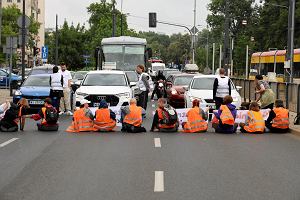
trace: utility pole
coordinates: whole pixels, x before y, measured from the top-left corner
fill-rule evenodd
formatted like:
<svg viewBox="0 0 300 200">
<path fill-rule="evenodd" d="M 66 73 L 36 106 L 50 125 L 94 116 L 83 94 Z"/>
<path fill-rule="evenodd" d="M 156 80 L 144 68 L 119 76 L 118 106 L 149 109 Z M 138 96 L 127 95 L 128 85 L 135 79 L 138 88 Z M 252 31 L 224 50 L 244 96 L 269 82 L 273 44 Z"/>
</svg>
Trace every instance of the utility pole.
<svg viewBox="0 0 300 200">
<path fill-rule="evenodd" d="M 123 0 L 121 0 L 121 36 L 123 36 L 124 35 L 123 30 Z"/>
<path fill-rule="evenodd" d="M 219 57 L 220 55 L 219 60 L 219 68 L 223 67 L 222 66 L 222 55 L 223 57 L 222 53 L 223 55 L 222 50 L 222 45 L 220 45 L 220 53 Z"/>
<path fill-rule="evenodd" d="M 294 38 L 295 20 L 295 0 L 289 0 L 289 10 L 288 27 L 288 45 L 286 61 L 288 62 L 290 69 L 290 83 L 293 83 L 294 69 Z"/>
<path fill-rule="evenodd" d="M 206 43 L 207 41 L 206 46 L 206 67 L 208 70 L 209 66 L 208 62 L 209 60 L 209 48 L 208 37 L 208 35 L 206 39 L 207 39 Z"/>
<path fill-rule="evenodd" d="M 115 2 L 116 4 L 115 0 L 112 0 L 113 8 L 112 24 L 112 37 L 115 37 L 116 33 L 116 15 Z"/>
<path fill-rule="evenodd" d="M 246 79 L 248 79 L 249 67 L 249 45 L 247 45 L 246 48 L 246 74 L 245 72 L 246 76 Z"/>
<path fill-rule="evenodd" d="M 196 0 L 194 0 L 194 30 L 192 38 L 192 61 L 194 65 L 195 62 L 195 39 L 196 35 L 195 31 L 196 23 Z"/>
<path fill-rule="evenodd" d="M 23 7 L 22 24 L 22 79 L 24 82 L 25 78 L 25 56 L 26 40 L 25 42 L 26 38 L 26 32 L 25 23 L 26 9 L 25 11 L 26 7 L 25 0 L 23 0 Z"/>
<path fill-rule="evenodd" d="M 215 74 L 214 70 L 215 72 L 215 43 L 213 43 L 213 49 L 212 62 L 212 74 Z"/>
<path fill-rule="evenodd" d="M 0 0 L 0 46 L 2 46 L 2 13 L 3 15 L 2 8 L 2 0 Z"/>
<path fill-rule="evenodd" d="M 56 13 L 56 27 L 55 42 L 55 66 L 58 66 L 58 16 Z"/>
<path fill-rule="evenodd" d="M 226 75 L 228 75 L 229 61 L 229 28 L 230 24 L 229 13 L 229 0 L 225 0 L 225 15 L 224 32 L 224 46 L 223 63 L 224 63 L 223 65 L 224 69 L 225 67 Z"/>
</svg>

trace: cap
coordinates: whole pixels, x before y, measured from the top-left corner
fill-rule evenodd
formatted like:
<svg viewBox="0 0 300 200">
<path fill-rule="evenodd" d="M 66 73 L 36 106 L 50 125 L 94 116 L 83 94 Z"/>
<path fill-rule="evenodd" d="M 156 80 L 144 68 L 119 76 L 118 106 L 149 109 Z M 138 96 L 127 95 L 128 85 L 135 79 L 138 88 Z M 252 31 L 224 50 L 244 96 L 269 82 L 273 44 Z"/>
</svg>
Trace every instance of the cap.
<svg viewBox="0 0 300 200">
<path fill-rule="evenodd" d="M 91 103 L 91 102 L 85 99 L 84 99 L 80 101 L 81 106 L 82 105 Z"/>
</svg>

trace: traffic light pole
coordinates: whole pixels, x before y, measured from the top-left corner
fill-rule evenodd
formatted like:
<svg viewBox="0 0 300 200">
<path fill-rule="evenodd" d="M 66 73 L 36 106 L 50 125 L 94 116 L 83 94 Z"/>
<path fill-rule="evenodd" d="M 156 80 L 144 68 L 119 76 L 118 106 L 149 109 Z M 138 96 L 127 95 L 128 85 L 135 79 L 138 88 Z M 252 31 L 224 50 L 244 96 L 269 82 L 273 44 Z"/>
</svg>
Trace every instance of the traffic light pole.
<svg viewBox="0 0 300 200">
<path fill-rule="evenodd" d="M 229 13 L 229 5 L 228 0 L 225 0 L 225 14 L 224 35 L 224 46 L 223 63 L 223 67 L 225 68 L 225 72 L 227 76 L 228 75 L 229 63 L 229 28 L 230 24 Z"/>
<path fill-rule="evenodd" d="M 25 5 L 25 0 L 23 0 L 23 8 L 22 25 L 22 81 L 26 80 L 25 79 L 25 56 L 26 50 L 25 52 L 26 40 L 25 42 L 26 38 L 26 34 L 25 21 L 26 12 L 25 7 L 26 3 Z"/>
<path fill-rule="evenodd" d="M 289 12 L 288 29 L 288 42 L 287 57 L 286 59 L 289 64 L 290 70 L 290 83 L 293 83 L 294 69 L 294 38 L 295 20 L 295 0 L 289 0 Z"/>
</svg>

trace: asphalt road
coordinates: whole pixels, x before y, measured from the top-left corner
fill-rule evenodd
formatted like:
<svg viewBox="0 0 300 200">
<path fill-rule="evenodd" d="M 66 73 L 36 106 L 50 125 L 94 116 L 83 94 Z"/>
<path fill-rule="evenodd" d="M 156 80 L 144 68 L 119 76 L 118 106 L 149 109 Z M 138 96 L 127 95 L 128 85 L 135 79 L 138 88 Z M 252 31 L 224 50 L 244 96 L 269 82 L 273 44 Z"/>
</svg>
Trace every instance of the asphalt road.
<svg viewBox="0 0 300 200">
<path fill-rule="evenodd" d="M 35 122 L 28 123 L 23 133 L 0 133 L 0 200 L 87 200 L 91 199 L 116 200 L 155 200 L 159 199 L 168 200 L 236 200 L 300 200 L 300 138 L 290 134 L 282 135 L 271 134 L 257 135 L 240 134 L 232 135 L 225 135 L 212 133 L 200 134 L 185 134 L 181 133 L 167 134 L 157 133 L 135 134 L 126 134 L 118 132 L 106 134 L 91 133 L 73 134 L 64 132 L 71 119 L 66 117 L 60 119 L 61 127 L 58 133 L 50 133 L 36 132 Z M 151 111 L 150 109 L 146 122 L 146 128 L 150 129 Z"/>
</svg>

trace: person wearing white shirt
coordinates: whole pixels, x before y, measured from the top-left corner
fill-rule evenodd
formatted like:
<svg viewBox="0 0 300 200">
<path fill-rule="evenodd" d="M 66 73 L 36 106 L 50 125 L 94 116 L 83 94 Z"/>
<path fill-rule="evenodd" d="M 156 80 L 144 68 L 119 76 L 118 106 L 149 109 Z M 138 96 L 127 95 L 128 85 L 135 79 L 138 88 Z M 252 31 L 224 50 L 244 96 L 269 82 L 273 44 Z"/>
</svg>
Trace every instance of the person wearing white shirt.
<svg viewBox="0 0 300 200">
<path fill-rule="evenodd" d="M 73 115 L 73 113 L 71 111 L 70 92 L 71 94 L 71 81 L 72 77 L 70 71 L 68 71 L 65 63 L 61 63 L 61 68 L 60 73 L 63 77 L 63 93 L 64 95 L 60 102 L 60 115 L 65 113 L 68 115 Z"/>
</svg>

